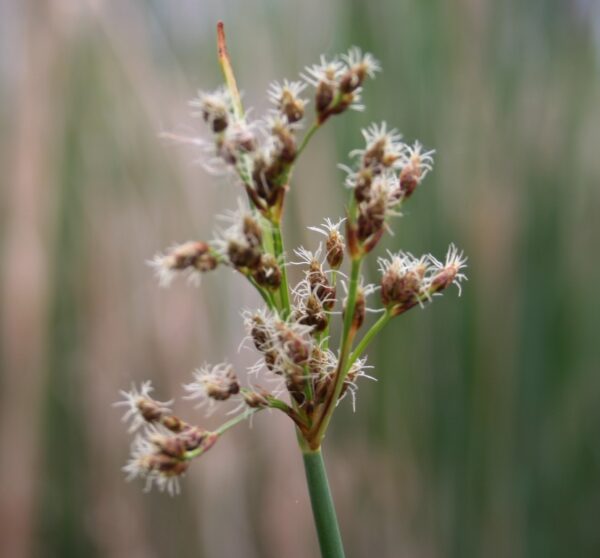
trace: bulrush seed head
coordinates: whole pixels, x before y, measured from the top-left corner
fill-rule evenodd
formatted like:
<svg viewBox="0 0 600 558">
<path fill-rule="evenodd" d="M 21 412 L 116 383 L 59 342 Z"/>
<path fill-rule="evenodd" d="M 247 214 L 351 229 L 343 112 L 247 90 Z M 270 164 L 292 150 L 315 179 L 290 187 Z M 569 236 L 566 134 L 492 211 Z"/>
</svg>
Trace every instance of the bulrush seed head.
<svg viewBox="0 0 600 558">
<path fill-rule="evenodd" d="M 212 242 L 216 250 L 235 268 L 239 270 L 255 270 L 260 265 L 262 254 L 262 229 L 254 213 L 245 208 L 242 202 L 238 200 L 238 210 L 228 212 L 218 218 L 231 224 L 227 229 L 218 231 L 217 238 Z"/>
<path fill-rule="evenodd" d="M 281 165 L 288 165 L 294 161 L 296 154 L 296 141 L 289 123 L 277 114 L 269 118 L 267 122 L 267 126 L 271 132 L 273 143 L 273 151 L 271 156 L 274 161 Z M 272 174 L 276 175 L 279 173 L 271 170 Z"/>
<path fill-rule="evenodd" d="M 230 239 L 227 246 L 227 256 L 231 264 L 236 268 L 241 269 L 246 268 L 254 270 L 260 265 L 262 253 L 258 249 L 244 242 L 240 242 L 234 239 Z"/>
<path fill-rule="evenodd" d="M 131 459 L 123 469 L 127 476 L 128 481 L 138 477 L 146 478 L 146 484 L 144 492 L 149 492 L 155 483 L 161 492 L 167 491 L 172 497 L 180 493 L 179 475 L 186 471 L 177 471 L 181 464 L 187 465 L 187 463 L 165 456 L 149 454 L 139 456 Z"/>
<path fill-rule="evenodd" d="M 164 454 L 170 457 L 181 459 L 188 450 L 184 436 L 174 435 L 167 430 L 156 427 L 149 427 L 145 434 L 149 442 L 156 448 L 157 452 Z"/>
<path fill-rule="evenodd" d="M 343 237 L 338 230 L 335 230 L 330 232 L 326 242 L 327 256 L 327 261 L 332 269 L 338 269 L 343 262 L 344 252 L 345 246 Z"/>
<path fill-rule="evenodd" d="M 162 491 L 167 491 L 171 496 L 180 493 L 179 477 L 183 475 L 189 466 L 189 462 L 162 452 L 147 436 L 138 435 L 133 442 L 131 450 L 131 458 L 123 470 L 127 475 L 128 481 L 140 476 L 146 479 L 145 491 L 148 492 L 154 484 Z"/>
<path fill-rule="evenodd" d="M 248 333 L 252 340 L 256 349 L 261 352 L 267 351 L 271 348 L 272 338 L 272 332 L 269 323 L 274 319 L 265 311 L 259 311 L 255 312 L 244 312 L 244 324 Z"/>
<path fill-rule="evenodd" d="M 317 111 L 319 115 L 323 116 L 327 114 L 327 110 L 330 106 L 333 100 L 335 92 L 335 86 L 328 81 L 321 81 L 317 86 L 315 98 L 315 103 Z"/>
<path fill-rule="evenodd" d="M 304 365 L 309 357 L 312 346 L 311 332 L 313 328 L 299 321 L 298 312 L 295 312 L 293 317 L 286 321 L 273 314 L 264 311 L 251 314 L 246 312 L 245 319 L 246 328 L 256 347 L 263 355 L 268 369 L 279 375 L 286 374 L 295 367 Z"/>
<path fill-rule="evenodd" d="M 162 491 L 166 491 L 173 495 L 178 494 L 180 490 L 179 479 L 187 471 L 189 464 L 186 453 L 192 451 L 206 452 L 213 446 L 219 436 L 215 433 L 207 432 L 196 427 L 188 429 L 183 433 L 174 436 L 161 428 L 149 427 L 143 435 L 138 435 L 133 442 L 131 449 L 131 458 L 123 469 L 127 476 L 127 481 L 137 477 L 142 477 L 146 479 L 145 492 L 149 491 L 154 484 Z"/>
<path fill-rule="evenodd" d="M 288 371 L 285 375 L 285 380 L 286 388 L 293 400 L 301 407 L 307 403 L 306 394 L 306 387 L 309 381 L 309 377 L 305 376 L 301 367 L 288 368 Z"/>
<path fill-rule="evenodd" d="M 340 231 L 340 226 L 346 220 L 343 218 L 334 223 L 330 218 L 326 218 L 324 224 L 319 227 L 309 227 L 309 229 L 319 233 L 326 237 L 326 259 L 329 265 L 333 269 L 339 269 L 343 261 L 345 246 L 344 238 Z"/>
<path fill-rule="evenodd" d="M 278 344 L 277 348 L 284 365 L 286 361 L 300 366 L 306 364 L 311 354 L 312 344 L 309 337 L 305 334 L 310 332 L 311 328 L 299 328 L 304 324 L 294 323 L 290 323 L 279 321 L 276 326 L 277 340 Z"/>
<path fill-rule="evenodd" d="M 382 164 L 383 159 L 384 161 L 385 149 L 385 138 L 381 138 L 371 144 L 365 152 L 363 158 L 363 166 L 367 168 L 372 167 L 376 167 Z"/>
<path fill-rule="evenodd" d="M 427 270 L 427 256 L 418 259 L 408 253 L 401 252 L 395 255 L 390 254 L 390 259 L 380 258 L 379 263 L 382 274 L 381 283 L 381 298 L 385 307 L 401 305 L 413 305 L 419 302 L 424 293 L 425 277 Z"/>
<path fill-rule="evenodd" d="M 312 264 L 308 276 L 308 278 L 312 291 L 320 301 L 325 310 L 330 310 L 334 307 L 336 299 L 336 288 L 328 280 L 321 267 L 317 268 L 316 264 Z"/>
<path fill-rule="evenodd" d="M 282 272 L 275 258 L 272 254 L 267 254 L 263 253 L 261 256 L 261 260 L 259 265 L 253 272 L 253 277 L 258 285 L 273 290 L 279 289 L 282 279 Z"/>
<path fill-rule="evenodd" d="M 323 248 L 321 243 L 317 250 L 313 252 L 301 247 L 295 250 L 295 254 L 301 259 L 297 262 L 292 263 L 296 265 L 305 265 L 309 268 L 304 272 L 308 283 L 299 285 L 300 289 L 305 289 L 305 295 L 314 294 L 319 300 L 326 311 L 331 310 L 335 304 L 336 298 L 336 288 L 329 281 L 323 269 L 322 256 Z"/>
<path fill-rule="evenodd" d="M 367 77 L 374 77 L 375 73 L 380 70 L 378 62 L 369 54 L 363 55 L 359 49 L 353 47 L 348 54 L 342 56 L 342 60 L 334 59 L 329 63 L 323 56 L 320 64 L 305 68 L 307 72 L 303 76 L 305 80 L 316 88 L 315 99 L 315 105 L 318 122 L 321 124 L 327 120 L 329 116 L 342 113 L 348 109 L 363 110 L 364 106 L 360 104 L 360 98 L 361 86 Z"/>
<path fill-rule="evenodd" d="M 321 56 L 320 63 L 306 68 L 306 74 L 303 75 L 305 81 L 316 88 L 315 99 L 315 108 L 320 122 L 323 122 L 328 116 L 328 109 L 332 106 L 337 89 L 337 82 L 343 70 L 343 64 L 337 59 L 328 62 L 324 56 Z"/>
<path fill-rule="evenodd" d="M 278 359 L 278 354 L 275 348 L 264 352 L 264 360 L 266 365 L 269 370 L 276 374 L 281 375 L 282 371 L 277 367 Z"/>
<path fill-rule="evenodd" d="M 244 120 L 238 120 L 227 130 L 226 141 L 230 143 L 232 147 L 232 150 L 240 154 L 251 153 L 257 149 L 258 145 L 258 139 L 256 135 L 256 126 L 250 125 Z"/>
<path fill-rule="evenodd" d="M 369 200 L 359 204 L 359 213 L 357 223 L 357 232 L 358 238 L 364 245 L 365 253 L 373 249 L 383 234 L 387 218 L 400 215 L 396 208 L 399 204 L 398 191 L 398 179 L 391 173 L 387 172 L 376 176 L 371 186 Z"/>
<path fill-rule="evenodd" d="M 231 108 L 231 97 L 226 89 L 222 88 L 212 92 L 199 92 L 198 97 L 190 102 L 190 106 L 200 109 L 192 114 L 194 116 L 201 116 L 206 123 L 210 126 L 212 131 L 217 134 L 223 132 L 228 126 L 230 118 Z"/>
<path fill-rule="evenodd" d="M 379 195 L 359 208 L 358 227 L 358 237 L 360 241 L 364 242 L 368 239 L 376 235 L 382 231 L 385 224 L 386 208 L 386 197 Z"/>
<path fill-rule="evenodd" d="M 280 113 L 287 118 L 288 123 L 295 123 L 303 119 L 306 101 L 299 96 L 306 87 L 305 83 L 298 81 L 292 81 L 284 80 L 283 84 L 274 81 L 269 88 L 268 92 L 269 100 L 274 103 Z"/>
<path fill-rule="evenodd" d="M 457 248 L 454 244 L 450 244 L 445 261 L 441 262 L 430 256 L 431 265 L 428 283 L 428 290 L 429 294 L 435 294 L 445 289 L 452 284 L 456 285 L 459 291 L 459 296 L 461 293 L 461 282 L 467 279 L 465 274 L 460 271 L 466 267 L 466 259 L 462 253 Z"/>
<path fill-rule="evenodd" d="M 243 156 L 253 152 L 257 147 L 257 140 L 253 128 L 244 121 L 239 120 L 229 126 L 223 134 L 217 137 L 215 141 L 215 150 L 217 155 L 227 164 L 235 167 Z"/>
<path fill-rule="evenodd" d="M 195 450 L 201 446 L 206 447 L 215 443 L 211 440 L 211 436 L 214 440 L 214 435 L 211 433 L 197 426 L 189 427 L 179 436 L 184 442 L 186 451 L 191 451 Z"/>
<path fill-rule="evenodd" d="M 367 53 L 363 55 L 362 51 L 357 47 L 352 47 L 346 55 L 342 55 L 342 58 L 348 67 L 340 78 L 340 90 L 345 93 L 353 92 L 361 86 L 367 76 L 373 78 L 375 77 L 375 73 L 381 71 L 380 64 L 371 54 Z"/>
<path fill-rule="evenodd" d="M 418 304 L 422 304 L 452 284 L 456 284 L 460 291 L 460 283 L 467 278 L 461 271 L 466 265 L 466 260 L 462 254 L 458 252 L 455 246 L 450 245 L 445 262 L 440 262 L 430 255 L 423 256 L 417 259 L 409 253 L 401 252 L 397 254 L 390 254 L 390 259 L 380 258 L 379 265 L 382 273 L 381 286 L 381 295 L 383 304 L 392 310 L 395 315 L 399 314 Z"/>
<path fill-rule="evenodd" d="M 262 243 L 262 229 L 260 225 L 254 216 L 248 213 L 243 216 L 243 223 L 242 227 L 243 229 L 243 233 L 249 245 L 253 247 L 260 247 Z"/>
<path fill-rule="evenodd" d="M 360 329 L 364 321 L 366 313 L 366 297 L 363 289 L 359 287 L 357 291 L 354 312 L 352 320 L 352 327 L 356 330 Z"/>
<path fill-rule="evenodd" d="M 187 399 L 199 400 L 197 407 L 203 406 L 207 404 L 211 405 L 215 401 L 224 401 L 228 399 L 233 395 L 239 393 L 240 388 L 237 377 L 231 365 L 227 363 L 223 363 L 215 366 L 205 365 L 194 371 L 193 376 L 195 381 L 189 384 L 184 385 L 184 389 L 189 392 Z"/>
<path fill-rule="evenodd" d="M 265 390 L 261 389 L 255 390 L 244 390 L 242 393 L 245 402 L 247 406 L 251 408 L 258 409 L 265 408 L 269 406 L 269 397 L 272 397 L 270 393 Z"/>
<path fill-rule="evenodd" d="M 277 194 L 279 187 L 276 183 L 273 178 L 277 173 L 272 171 L 274 164 L 270 152 L 263 150 L 256 153 L 253 159 L 253 164 L 252 177 L 253 187 L 251 191 L 256 197 L 257 201 L 267 207 L 271 207 L 277 202 Z"/>
<path fill-rule="evenodd" d="M 154 268 L 159 280 L 160 286 L 168 286 L 172 281 L 176 274 L 182 272 L 187 274 L 189 278 L 197 281 L 202 273 L 213 270 L 217 267 L 219 262 L 216 254 L 207 243 L 199 241 L 191 241 L 170 248 L 166 254 L 158 254 L 148 264 Z"/>
<path fill-rule="evenodd" d="M 351 156 L 359 156 L 361 161 L 361 169 L 366 169 L 371 168 L 377 174 L 385 168 L 395 167 L 400 163 L 401 159 L 404 154 L 406 147 L 401 141 L 402 137 L 395 129 L 388 130 L 386 121 L 379 124 L 372 123 L 368 128 L 362 130 L 362 134 L 365 140 L 366 144 L 365 148 L 351 152 Z"/>
<path fill-rule="evenodd" d="M 174 415 L 163 415 L 159 423 L 169 430 L 175 433 L 179 433 L 184 430 L 189 428 L 188 424 L 180 418 Z"/>
<path fill-rule="evenodd" d="M 406 199 L 411 196 L 415 189 L 425 177 L 428 172 L 432 170 L 433 160 L 432 155 L 436 152 L 432 150 L 425 152 L 422 151 L 422 145 L 417 141 L 413 147 L 407 147 L 407 152 L 405 156 L 404 163 L 399 175 L 399 184 L 402 197 Z"/>
<path fill-rule="evenodd" d="M 326 313 L 324 312 L 322 303 L 314 293 L 311 293 L 306 299 L 302 301 L 302 305 L 298 310 L 298 321 L 301 323 L 312 327 L 314 333 L 319 333 L 325 330 L 329 321 Z"/>
<path fill-rule="evenodd" d="M 128 408 L 122 418 L 124 422 L 131 421 L 129 432 L 135 432 L 137 429 L 145 424 L 160 421 L 163 416 L 172 414 L 170 407 L 174 401 L 161 402 L 154 399 L 149 395 L 154 390 L 150 381 L 142 382 L 139 391 L 133 383 L 130 391 L 121 390 L 120 393 L 124 399 L 115 403 L 114 406 L 122 406 Z"/>
<path fill-rule="evenodd" d="M 374 171 L 370 168 L 363 168 L 358 171 L 353 179 L 352 186 L 354 189 L 355 198 L 357 202 L 366 202 L 370 200 L 371 187 L 373 180 Z"/>
</svg>

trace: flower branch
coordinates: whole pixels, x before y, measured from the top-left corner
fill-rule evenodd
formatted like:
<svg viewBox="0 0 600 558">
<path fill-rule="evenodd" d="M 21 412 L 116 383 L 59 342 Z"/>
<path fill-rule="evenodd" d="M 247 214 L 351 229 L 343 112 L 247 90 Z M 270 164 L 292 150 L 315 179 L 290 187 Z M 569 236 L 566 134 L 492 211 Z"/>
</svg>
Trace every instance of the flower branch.
<svg viewBox="0 0 600 558">
<path fill-rule="evenodd" d="M 343 557 L 343 547 L 320 448 L 338 404 L 349 394 L 354 407 L 359 380 L 370 377 L 365 352 L 372 341 L 390 321 L 415 307 L 425 307 L 453 283 L 460 291 L 466 259 L 452 243 L 444 260 L 402 251 L 378 258 L 380 275 L 377 285 L 366 284 L 360 271 L 407 202 L 433 168 L 433 151 L 426 151 L 420 143 L 406 144 L 399 133 L 382 121 L 362 130 L 362 146 L 349 153 L 350 163 L 341 166 L 346 176 L 341 180 L 351 196 L 344 219 L 326 219 L 322 225 L 309 228 L 325 238 L 315 249 L 295 248 L 296 261 L 286 252 L 281 228 L 286 196 L 291 187 L 292 172 L 316 131 L 346 110 L 362 110 L 362 87 L 382 69 L 373 56 L 354 47 L 347 53 L 307 67 L 298 81 L 273 82 L 266 93 L 273 107 L 263 118 L 253 120 L 245 113 L 227 48 L 223 24 L 217 24 L 218 56 L 226 84 L 213 92 L 202 92 L 191 102 L 192 116 L 201 118 L 207 128 L 207 138 L 180 138 L 172 134 L 162 135 L 201 147 L 207 169 L 230 176 L 242 195 L 237 208 L 221 215 L 212 240 L 184 242 L 155 257 L 151 263 L 164 287 L 180 275 L 198 284 L 201 275 L 226 267 L 244 276 L 260 295 L 265 307 L 242 313 L 247 336 L 242 345 L 259 356 L 241 380 L 231 363 L 205 364 L 193 372 L 193 381 L 184 386 L 186 397 L 211 413 L 230 404 L 234 416 L 212 432 L 184 420 L 172 412 L 173 401 L 161 402 L 152 398 L 150 382 L 121 393 L 130 432 L 138 432 L 132 445 L 131 458 L 124 469 L 129 478 L 145 477 L 147 490 L 154 485 L 173 494 L 179 491 L 179 481 L 194 460 L 213 447 L 219 437 L 260 410 L 277 409 L 291 419 L 303 457 L 322 556 Z M 298 284 L 290 285 L 287 266 L 299 266 L 303 273 Z M 360 338 L 360 332 L 368 312 L 383 313 Z M 297 140 L 310 103 L 315 113 L 305 134 Z M 340 338 L 331 339 L 332 325 L 342 315 Z M 369 298 L 378 291 L 380 304 L 372 305 Z M 312 87 L 312 99 L 303 97 Z"/>
</svg>

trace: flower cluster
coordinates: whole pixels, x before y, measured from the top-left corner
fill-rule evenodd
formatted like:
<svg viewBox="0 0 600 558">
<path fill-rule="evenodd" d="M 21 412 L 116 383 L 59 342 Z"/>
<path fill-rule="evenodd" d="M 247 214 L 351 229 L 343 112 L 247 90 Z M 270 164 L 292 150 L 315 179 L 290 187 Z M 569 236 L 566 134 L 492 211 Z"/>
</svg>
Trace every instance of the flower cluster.
<svg viewBox="0 0 600 558">
<path fill-rule="evenodd" d="M 179 492 L 179 478 L 187 471 L 190 459 L 211 448 L 218 437 L 218 433 L 208 432 L 196 426 L 190 425 L 172 413 L 170 406 L 173 402 L 160 402 L 153 399 L 150 394 L 153 390 L 151 383 L 149 381 L 142 383 L 139 391 L 134 384 L 130 391 L 120 391 L 124 399 L 114 404 L 128 408 L 123 417 L 124 421 L 130 421 L 129 432 L 135 432 L 145 425 L 143 433 L 137 435 L 132 444 L 131 458 L 123 469 L 129 480 L 138 477 L 145 477 L 147 491 L 155 484 L 162 491 L 166 490 L 172 495 Z"/>
<path fill-rule="evenodd" d="M 430 255 L 425 255 L 417 258 L 407 252 L 390 253 L 388 258 L 379 258 L 379 267 L 382 275 L 381 280 L 381 298 L 383 305 L 395 315 L 402 313 L 416 305 L 424 303 L 453 283 L 457 285 L 460 294 L 460 282 L 467 277 L 460 270 L 465 267 L 466 260 L 454 245 L 450 245 L 445 261 L 441 262 Z"/>
<path fill-rule="evenodd" d="M 222 402 L 234 402 L 233 418 L 212 433 L 190 424 L 172 413 L 172 402 L 158 402 L 151 397 L 152 388 L 149 382 L 122 394 L 130 431 L 140 431 L 132 446 L 132 456 L 125 469 L 129 477 L 145 476 L 148 488 L 154 484 L 173 493 L 178 490 L 178 479 L 188 468 L 190 461 L 210 448 L 221 434 L 252 414 L 268 407 L 282 412 L 292 419 L 304 448 L 319 449 L 336 405 L 349 393 L 354 406 L 358 381 L 369 368 L 364 352 L 375 334 L 391 319 L 417 305 L 424 306 L 453 283 L 460 287 L 466 260 L 453 244 L 442 262 L 430 255 L 416 257 L 407 252 L 389 253 L 387 258 L 378 258 L 381 275 L 378 285 L 364 284 L 360 266 L 389 228 L 390 217 L 401 215 L 401 208 L 432 169 L 434 151 L 425 151 L 420 143 L 406 144 L 399 133 L 384 122 L 371 125 L 362 132 L 364 145 L 350 153 L 351 166 L 344 166 L 350 197 L 344 218 L 310 228 L 324 239 L 313 251 L 302 247 L 293 251 L 297 261 L 287 261 L 281 233 L 282 208 L 294 165 L 315 132 L 332 116 L 358 107 L 364 82 L 380 71 L 380 65 L 371 55 L 354 48 L 345 54 L 306 68 L 301 81 L 274 82 L 267 93 L 274 108 L 263 118 L 252 122 L 244 115 L 228 59 L 222 59 L 228 85 L 210 93 L 201 93 L 192 103 L 194 114 L 207 124 L 209 139 L 198 143 L 204 145 L 223 168 L 231 170 L 247 200 L 239 200 L 238 208 L 223 215 L 212 240 L 184 242 L 151 260 L 162 285 L 168 285 L 178 273 L 193 278 L 222 266 L 230 267 L 248 280 L 261 297 L 265 307 L 242 313 L 248 339 L 244 346 L 258 353 L 258 361 L 248 369 L 246 386 L 231 364 L 203 365 L 193 373 L 193 381 L 184 387 L 188 397 L 212 413 Z M 302 140 L 297 138 L 307 114 L 309 85 L 313 90 L 314 117 Z M 287 267 L 300 266 L 301 278 L 295 286 L 288 284 Z M 371 311 L 380 313 L 379 319 L 355 342 Z M 369 307 L 368 298 L 378 291 L 381 307 Z M 330 327 L 337 318 L 341 323 L 339 329 Z"/>
<path fill-rule="evenodd" d="M 307 83 L 316 88 L 315 105 L 318 120 L 321 124 L 332 115 L 339 114 L 350 108 L 357 110 L 364 110 L 364 106 L 360 102 L 361 86 L 367 77 L 373 78 L 376 72 L 381 70 L 379 63 L 371 54 L 363 54 L 359 48 L 353 47 L 348 53 L 329 61 L 322 55 L 320 63 L 306 68 L 306 72 L 303 76 Z"/>
<path fill-rule="evenodd" d="M 345 185 L 353 191 L 358 216 L 356 225 L 352 230 L 353 245 L 356 251 L 359 242 L 365 252 L 371 251 L 378 242 L 385 231 L 388 218 L 401 215 L 400 210 L 402 203 L 411 196 L 418 185 L 432 168 L 434 151 L 423 152 L 421 144 L 417 141 L 412 147 L 402 142 L 402 136 L 394 129 L 388 130 L 386 122 L 379 124 L 373 124 L 362 132 L 365 142 L 364 148 L 352 151 L 349 155 L 357 161 L 355 168 L 341 165 L 347 173 Z"/>
</svg>

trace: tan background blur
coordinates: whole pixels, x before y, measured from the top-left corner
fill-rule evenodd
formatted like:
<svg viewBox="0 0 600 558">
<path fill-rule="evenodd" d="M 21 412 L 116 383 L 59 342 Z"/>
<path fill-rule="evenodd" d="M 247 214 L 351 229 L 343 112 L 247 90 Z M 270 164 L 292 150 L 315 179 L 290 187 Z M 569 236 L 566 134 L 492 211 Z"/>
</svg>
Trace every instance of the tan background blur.
<svg viewBox="0 0 600 558">
<path fill-rule="evenodd" d="M 453 293 L 392 323 L 370 353 L 379 382 L 362 384 L 355 415 L 344 405 L 327 440 L 326 456 L 349 557 L 552 557 L 600 555 L 600 394 L 598 241 L 600 237 L 600 3 L 594 0 L 390 0 L 386 1 L 51 0 L 1 0 L 0 13 L 0 551 L 1 557 L 308 557 L 317 552 L 300 459 L 290 424 L 278 415 L 256 417 L 253 428 L 239 427 L 192 467 L 179 498 L 143 493 L 141 482 L 126 484 L 120 469 L 127 457 L 129 438 L 112 403 L 132 380 L 153 379 L 163 400 L 179 394 L 195 365 L 229 358 L 241 363 L 252 357 L 235 351 L 243 334 L 238 309 L 258 303 L 254 294 L 229 272 L 208 276 L 199 290 L 178 283 L 169 290 L 159 289 L 145 261 L 174 241 L 210 237 L 215 214 L 234 204 L 235 187 L 207 175 L 197 161 L 199 153 L 158 139 L 160 130 L 201 131 L 200 123 L 189 118 L 187 102 L 199 88 L 211 89 L 221 83 L 214 45 L 216 19 L 225 19 L 235 69 L 247 103 L 261 112 L 269 80 L 295 77 L 303 66 L 356 44 L 376 54 L 385 70 L 365 91 L 366 112 L 337 119 L 320 132 L 299 166 L 286 218 L 287 245 L 317 242 L 303 227 L 343 213 L 342 175 L 335 164 L 361 142 L 359 127 L 383 119 L 437 152 L 436 166 L 384 247 L 442 254 L 453 240 L 469 254 L 469 281 L 460 300 Z M 181 405 L 187 416 L 203 420 L 187 403 Z"/>
</svg>

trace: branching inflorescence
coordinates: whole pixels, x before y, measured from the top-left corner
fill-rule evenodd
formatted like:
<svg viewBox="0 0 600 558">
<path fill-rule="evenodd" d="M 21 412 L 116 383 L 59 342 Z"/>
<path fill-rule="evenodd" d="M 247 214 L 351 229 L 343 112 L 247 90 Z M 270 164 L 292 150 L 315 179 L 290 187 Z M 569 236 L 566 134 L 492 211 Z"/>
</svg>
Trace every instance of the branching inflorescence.
<svg viewBox="0 0 600 558">
<path fill-rule="evenodd" d="M 407 146 L 399 133 L 382 122 L 362 130 L 364 145 L 350 153 L 351 165 L 341 167 L 346 173 L 344 184 L 350 191 L 344 217 L 310 229 L 322 235 L 322 242 L 312 252 L 302 247 L 294 250 L 291 262 L 285 255 L 280 225 L 294 166 L 314 133 L 331 118 L 350 109 L 361 110 L 360 97 L 363 84 L 381 70 L 379 64 L 372 56 L 352 47 L 349 53 L 307 68 L 300 81 L 273 83 L 267 91 L 274 108 L 262 119 L 253 121 L 245 116 L 225 46 L 222 25 L 219 29 L 219 55 L 227 85 L 212 93 L 202 93 L 192 102 L 193 114 L 205 121 L 211 140 L 190 140 L 205 147 L 209 167 L 229 173 L 245 194 L 237 209 L 222 216 L 214 240 L 184 242 L 151 260 L 162 286 L 179 276 L 194 278 L 221 267 L 229 267 L 244 276 L 261 296 L 265 307 L 243 315 L 250 347 L 258 353 L 259 361 L 248 371 L 253 385 L 242 386 L 231 364 L 205 365 L 194 372 L 193 382 L 185 386 L 188 396 L 212 411 L 219 402 L 236 400 L 238 414 L 214 432 L 206 431 L 171 414 L 171 404 L 153 400 L 149 382 L 122 394 L 132 430 L 141 430 L 133 444 L 131 460 L 125 468 L 130 477 L 145 476 L 148 484 L 174 492 L 179 489 L 178 478 L 185 473 L 191 460 L 208 450 L 227 429 L 266 407 L 284 412 L 294 422 L 303 453 L 318 452 L 336 404 L 349 393 L 354 397 L 358 380 L 366 374 L 365 348 L 388 321 L 415 306 L 424 306 L 453 283 L 460 287 L 466 260 L 453 244 L 442 262 L 429 255 L 416 257 L 405 251 L 378 258 L 381 277 L 378 285 L 365 285 L 361 276 L 361 263 L 373 250 L 433 166 L 433 151 L 425 151 L 419 142 Z M 381 302 L 379 320 L 354 343 L 368 312 L 367 297 L 377 291 Z M 304 135 L 300 135 L 306 116 L 308 88 L 313 88 L 314 119 Z M 298 285 L 289 287 L 286 267 L 296 264 L 305 272 Z M 330 323 L 340 318 L 342 329 L 336 344 L 330 335 Z M 349 274 L 340 271 L 345 258 L 349 261 Z"/>
</svg>

